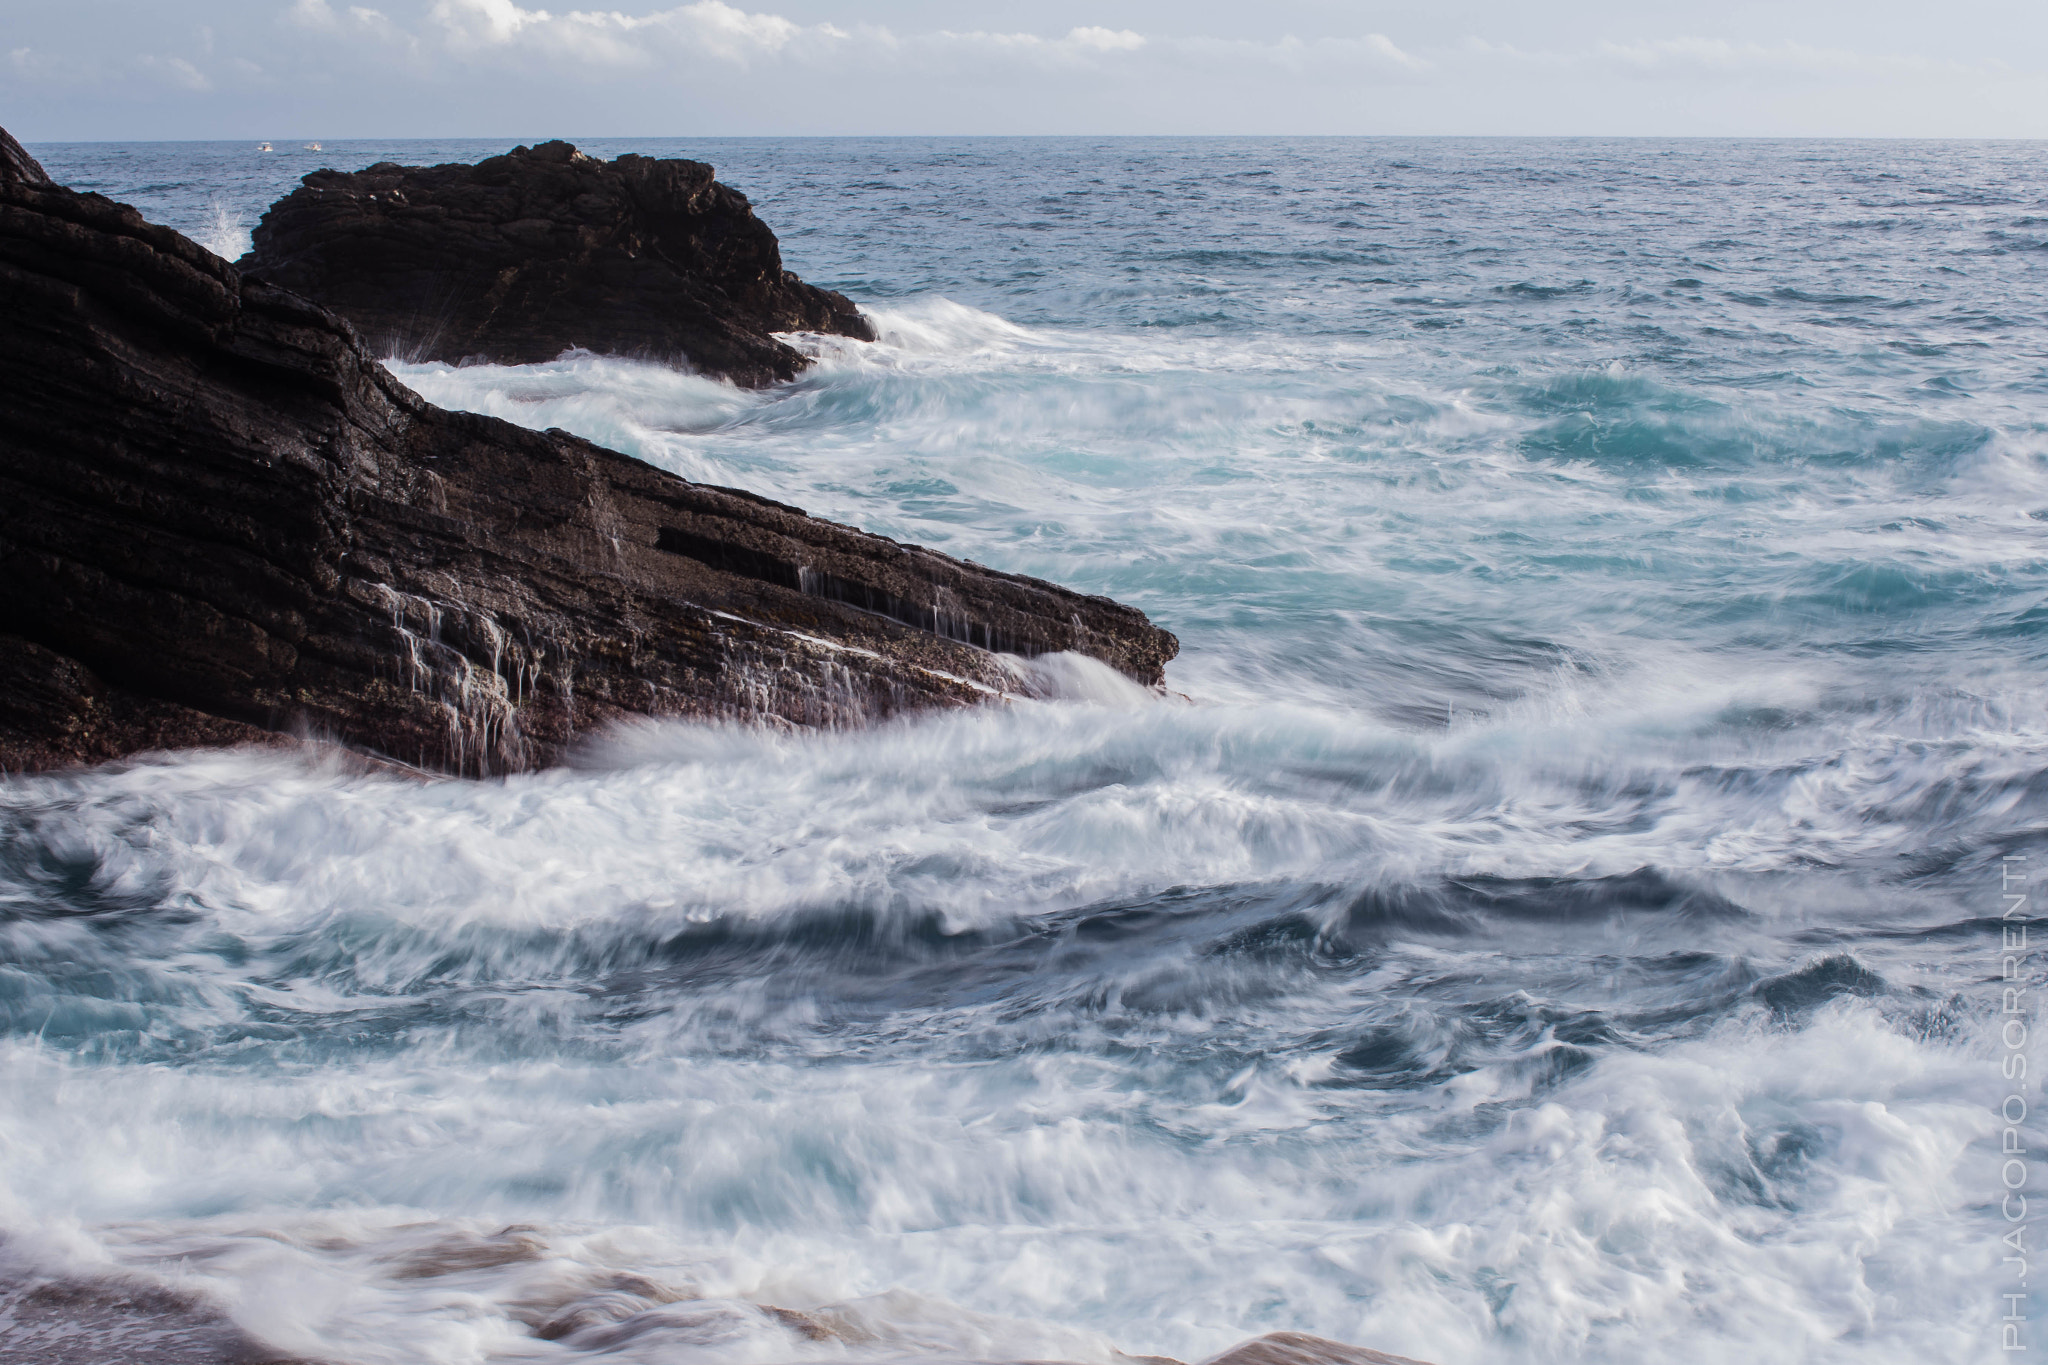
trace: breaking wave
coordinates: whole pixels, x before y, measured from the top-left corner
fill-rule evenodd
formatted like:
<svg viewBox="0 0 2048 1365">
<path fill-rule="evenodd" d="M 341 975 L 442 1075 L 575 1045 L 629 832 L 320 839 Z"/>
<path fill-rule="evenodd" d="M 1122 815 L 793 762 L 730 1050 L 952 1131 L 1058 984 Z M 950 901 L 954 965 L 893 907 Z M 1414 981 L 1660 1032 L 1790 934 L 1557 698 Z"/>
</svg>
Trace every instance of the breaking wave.
<svg viewBox="0 0 2048 1365">
<path fill-rule="evenodd" d="M 2018 175 L 2010 148 L 1188 144 L 825 143 L 714 147 L 724 177 L 756 194 L 801 273 L 860 298 L 881 342 L 795 337 L 819 362 L 797 383 L 762 392 L 582 351 L 529 367 L 393 365 L 433 401 L 579 433 L 680 473 L 1140 606 L 1184 641 L 1161 698 L 1074 657 L 1018 661 L 1017 700 L 841 734 L 649 723 L 589 737 L 574 768 L 484 783 L 369 776 L 315 756 L 194 755 L 0 784 L 0 1250 L 14 1323 L 100 1313 L 188 1343 L 239 1334 L 320 1361 L 1064 1359 L 1114 1365 L 1125 1351 L 1195 1359 L 1261 1330 L 1302 1329 L 1438 1362 L 1879 1362 L 1958 1359 L 1988 1337 L 1998 1265 L 1996 867 L 2048 845 L 2048 522 L 2038 401 L 2041 332 L 2001 208 L 1930 214 L 1896 175 L 1955 201 Z M 434 160 L 464 147 L 365 148 L 360 159 Z M 865 192 L 886 163 L 908 199 Z"/>
</svg>

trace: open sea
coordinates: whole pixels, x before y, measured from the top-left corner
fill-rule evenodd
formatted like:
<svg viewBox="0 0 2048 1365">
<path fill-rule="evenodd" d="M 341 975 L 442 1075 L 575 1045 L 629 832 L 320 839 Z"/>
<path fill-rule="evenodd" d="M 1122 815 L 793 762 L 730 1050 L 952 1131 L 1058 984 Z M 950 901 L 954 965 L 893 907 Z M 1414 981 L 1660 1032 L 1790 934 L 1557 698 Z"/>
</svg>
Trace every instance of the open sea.
<svg viewBox="0 0 2048 1365">
<path fill-rule="evenodd" d="M 2043 957 L 2001 947 L 2001 917 L 2048 866 L 2048 143 L 1413 140 L 587 140 L 581 148 L 708 159 L 781 236 L 786 265 L 868 310 L 883 341 L 808 340 L 817 368 L 765 393 L 581 352 L 538 366 L 392 365 L 430 400 L 587 436 L 678 473 L 1141 607 L 1184 643 L 1163 698 L 1072 662 L 1070 696 L 833 734 L 668 724 L 595 737 L 574 768 L 490 782 L 367 777 L 318 758 L 210 752 L 0 783 L 0 1248 L 17 1267 L 147 1278 L 214 1303 L 274 1349 L 337 1365 L 592 1361 L 670 1365 L 1202 1357 L 1264 1330 L 1299 1329 L 1447 1365 L 1898 1365 L 1997 1360 L 2010 1313 L 2048 1335 L 2016 1259 L 2044 1252 L 2048 1170 L 2026 1062 Z M 34 145 L 56 179 L 126 201 L 233 258 L 266 205 L 315 167 L 479 159 L 509 142 Z"/>
</svg>

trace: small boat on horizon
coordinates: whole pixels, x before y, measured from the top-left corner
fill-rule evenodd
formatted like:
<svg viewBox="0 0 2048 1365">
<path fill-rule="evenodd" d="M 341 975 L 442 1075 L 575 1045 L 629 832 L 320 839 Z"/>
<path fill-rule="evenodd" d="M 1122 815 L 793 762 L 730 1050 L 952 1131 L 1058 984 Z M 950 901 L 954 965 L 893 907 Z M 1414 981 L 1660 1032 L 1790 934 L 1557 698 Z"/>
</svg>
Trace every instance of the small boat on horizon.
<svg viewBox="0 0 2048 1365">
<path fill-rule="evenodd" d="M 314 151 L 319 151 L 323 150 L 321 143 L 316 141 L 305 144 L 303 150 Z"/>
<path fill-rule="evenodd" d="M 256 150 L 260 152 L 269 152 L 274 150 L 272 144 L 267 141 L 258 143 Z"/>
</svg>

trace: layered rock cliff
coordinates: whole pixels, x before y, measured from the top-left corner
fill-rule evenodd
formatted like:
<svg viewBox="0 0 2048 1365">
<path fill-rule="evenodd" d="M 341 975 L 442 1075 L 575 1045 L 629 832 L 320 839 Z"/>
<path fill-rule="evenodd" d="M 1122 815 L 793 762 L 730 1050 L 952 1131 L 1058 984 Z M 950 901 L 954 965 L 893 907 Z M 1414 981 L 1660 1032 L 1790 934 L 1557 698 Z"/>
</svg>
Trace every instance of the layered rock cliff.
<svg viewBox="0 0 2048 1365">
<path fill-rule="evenodd" d="M 872 327 L 843 295 L 809 286 L 782 267 L 778 241 L 740 193 L 716 181 L 709 164 L 629 155 L 603 162 L 559 140 L 469 164 L 409 167 L 384 162 L 354 174 L 323 169 L 270 208 L 253 234 L 253 251 L 238 263 L 243 272 L 314 299 L 348 319 L 376 353 L 418 360 L 528 362 L 551 359 L 569 347 L 674 361 L 753 387 L 793 378 L 808 361 L 771 333 L 809 331 L 874 340 Z"/>
<path fill-rule="evenodd" d="M 745 492 L 697 485 L 572 436 L 434 408 L 395 380 L 335 314 L 238 269 L 126 206 L 57 186 L 0 131 L 0 584 L 0 765 L 15 770 L 110 758 L 142 749 L 251 740 L 273 731 L 315 733 L 428 768 L 481 775 L 556 763 L 590 729 L 629 716 L 739 717 L 809 726 L 860 723 L 914 708 L 980 702 L 1015 684 L 1000 655 L 1079 650 L 1153 685 L 1178 646 L 1134 609 L 859 532 Z"/>
</svg>

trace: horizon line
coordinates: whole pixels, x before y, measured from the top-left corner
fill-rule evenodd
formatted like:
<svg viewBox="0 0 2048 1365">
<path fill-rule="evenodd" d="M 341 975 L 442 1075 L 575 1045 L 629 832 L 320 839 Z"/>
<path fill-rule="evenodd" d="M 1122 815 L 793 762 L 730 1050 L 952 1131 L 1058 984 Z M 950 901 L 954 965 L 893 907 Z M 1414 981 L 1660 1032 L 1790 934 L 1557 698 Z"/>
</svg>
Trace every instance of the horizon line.
<svg viewBox="0 0 2048 1365">
<path fill-rule="evenodd" d="M 277 141 L 394 142 L 516 141 L 532 145 L 548 141 L 658 141 L 684 139 L 711 141 L 875 141 L 950 140 L 971 141 L 1136 140 L 1215 140 L 1544 141 L 1783 142 L 1975 142 L 2048 143 L 2048 135 L 2002 134 L 1838 134 L 1622 133 L 1069 133 L 584 133 L 572 135 L 476 134 L 409 134 L 405 135 L 273 133 L 225 137 L 152 138 L 148 137 L 20 137 L 24 145 L 240 144 Z"/>
</svg>

